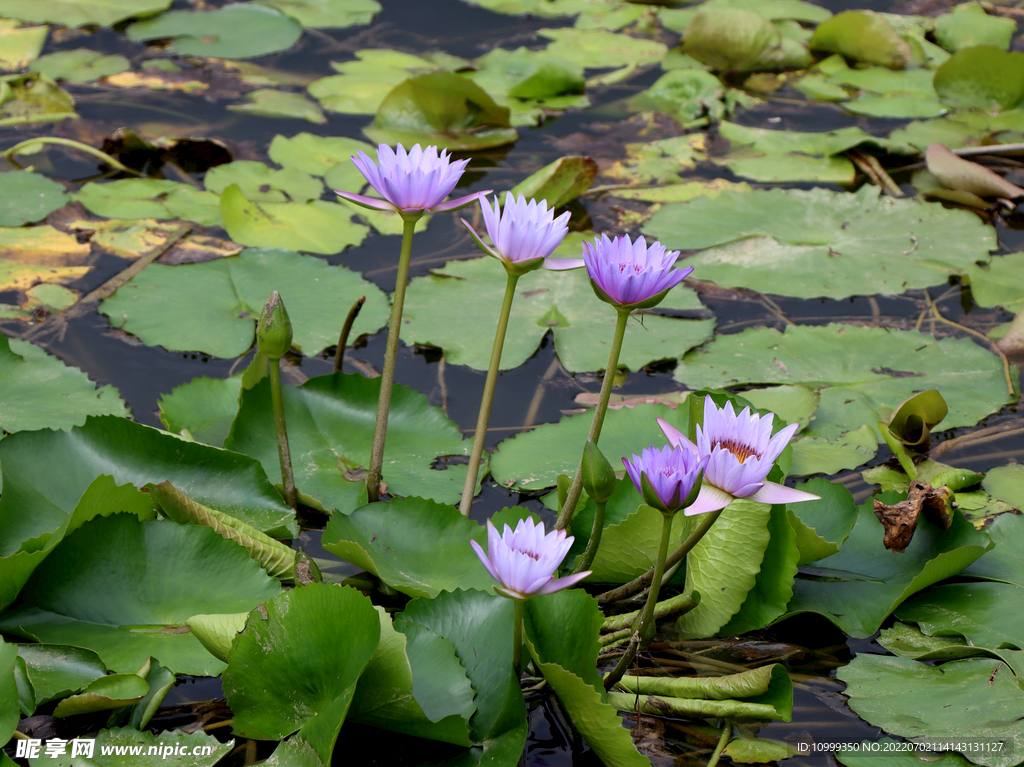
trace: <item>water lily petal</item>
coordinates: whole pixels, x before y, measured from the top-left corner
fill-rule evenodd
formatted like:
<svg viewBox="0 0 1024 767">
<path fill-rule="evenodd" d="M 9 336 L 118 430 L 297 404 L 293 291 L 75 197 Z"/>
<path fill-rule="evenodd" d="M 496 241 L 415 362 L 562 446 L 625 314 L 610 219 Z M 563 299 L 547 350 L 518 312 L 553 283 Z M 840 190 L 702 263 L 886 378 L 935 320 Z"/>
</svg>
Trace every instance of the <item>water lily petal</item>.
<svg viewBox="0 0 1024 767">
<path fill-rule="evenodd" d="M 786 504 L 820 499 L 820 496 L 772 482 L 765 482 L 763 487 L 747 499 L 749 500 L 769 504 Z"/>
<path fill-rule="evenodd" d="M 553 580 L 540 589 L 537 594 L 550 594 L 573 585 L 590 575 L 593 571 L 583 571 L 583 572 L 566 576 L 562 578 Z"/>
<path fill-rule="evenodd" d="M 473 193 L 469 195 L 440 203 L 431 207 L 432 212 L 441 212 L 459 209 L 483 198 L 493 190 L 484 190 L 484 191 Z"/>
<path fill-rule="evenodd" d="M 684 516 L 692 516 L 719 510 L 724 508 L 732 502 L 733 496 L 726 492 L 705 482 L 702 485 L 697 498 L 693 504 L 683 510 Z"/>
<path fill-rule="evenodd" d="M 385 200 L 368 197 L 343 191 L 335 190 L 337 195 L 353 203 L 369 209 L 388 211 L 396 211 L 395 206 Z"/>
<path fill-rule="evenodd" d="M 549 258 L 545 260 L 543 268 L 547 270 L 552 270 L 554 271 L 574 269 L 586 266 L 584 259 L 553 259 Z"/>
</svg>

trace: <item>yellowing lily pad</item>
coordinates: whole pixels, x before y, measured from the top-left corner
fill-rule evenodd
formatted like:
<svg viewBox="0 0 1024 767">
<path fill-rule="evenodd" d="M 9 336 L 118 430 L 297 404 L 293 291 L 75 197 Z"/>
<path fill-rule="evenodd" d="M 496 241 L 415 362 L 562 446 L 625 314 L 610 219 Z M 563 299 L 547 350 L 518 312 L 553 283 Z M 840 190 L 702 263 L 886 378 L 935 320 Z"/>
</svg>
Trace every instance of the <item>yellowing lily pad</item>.
<svg viewBox="0 0 1024 767">
<path fill-rule="evenodd" d="M 20 27 L 19 22 L 0 19 L 0 69 L 11 70 L 19 70 L 24 68 L 39 55 L 46 40 L 49 28 L 45 26 L 35 27 Z"/>
</svg>

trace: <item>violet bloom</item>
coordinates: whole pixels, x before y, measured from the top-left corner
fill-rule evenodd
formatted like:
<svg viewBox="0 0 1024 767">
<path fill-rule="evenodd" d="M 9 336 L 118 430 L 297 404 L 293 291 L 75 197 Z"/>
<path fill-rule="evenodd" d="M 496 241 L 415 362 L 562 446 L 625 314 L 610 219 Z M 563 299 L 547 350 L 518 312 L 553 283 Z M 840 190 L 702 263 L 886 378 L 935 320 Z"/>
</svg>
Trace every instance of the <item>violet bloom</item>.
<svg viewBox="0 0 1024 767">
<path fill-rule="evenodd" d="M 729 401 L 722 410 L 718 408 L 710 397 L 705 397 L 703 426 L 696 426 L 697 445 L 693 443 L 680 432 L 662 419 L 657 420 L 672 447 L 684 447 L 693 454 L 708 458 L 702 486 L 696 501 L 683 513 L 688 516 L 715 511 L 726 507 L 736 497 L 769 504 L 784 504 L 818 499 L 819 496 L 765 480 L 767 475 L 797 429 L 798 424 L 790 424 L 772 437 L 773 413 L 763 417 L 753 414 L 746 407 L 738 416 Z"/>
<path fill-rule="evenodd" d="M 693 271 L 693 267 L 675 268 L 675 263 L 680 251 L 669 251 L 657 240 L 648 247 L 644 237 L 640 237 L 632 244 L 626 235 L 611 240 L 603 233 L 600 240 L 583 244 L 583 256 L 594 291 L 600 299 L 615 306 L 633 309 L 650 308 L 661 302 L 668 291 L 677 285 Z"/>
<path fill-rule="evenodd" d="M 450 162 L 448 152 L 444 150 L 439 156 L 437 146 L 429 146 L 423 150 L 418 143 L 408 153 L 401 144 L 397 144 L 397 153 L 384 143 L 378 146 L 378 160 L 376 164 L 362 151 L 350 158 L 369 183 L 384 199 L 378 199 L 336 190 L 336 194 L 349 201 L 371 209 L 404 212 L 439 212 L 464 207 L 490 191 L 479 192 L 447 202 L 443 202 L 457 184 L 469 160 Z"/>
<path fill-rule="evenodd" d="M 507 523 L 501 536 L 489 519 L 487 523 L 489 555 L 485 555 L 480 545 L 475 540 L 470 543 L 486 569 L 501 585 L 494 588 L 502 595 L 517 600 L 524 600 L 535 595 L 552 593 L 572 585 L 589 575 L 591 570 L 554 580 L 554 574 L 572 545 L 574 538 L 566 535 L 565 530 L 556 530 L 546 534 L 543 523 L 535 524 L 532 519 L 523 519 L 517 524 L 514 533 Z"/>
<path fill-rule="evenodd" d="M 633 454 L 632 460 L 622 459 L 630 479 L 648 503 L 664 513 L 672 514 L 694 502 L 693 491 L 700 483 L 701 473 L 705 468 L 708 459 L 680 447 L 666 446 L 660 449 L 652 446 L 644 449 L 640 455 Z"/>
<path fill-rule="evenodd" d="M 571 213 L 565 212 L 555 220 L 553 209 L 549 210 L 545 199 L 538 202 L 532 199 L 528 203 L 523 195 L 515 196 L 508 194 L 503 211 L 496 195 L 493 201 L 493 210 L 483 198 L 480 202 L 487 232 L 493 245 L 488 246 L 469 223 L 463 219 L 463 223 L 480 249 L 486 254 L 502 262 L 506 269 L 519 275 L 541 267 L 551 270 L 563 270 L 581 267 L 585 264 L 582 259 L 547 259 L 568 233 L 567 223 Z"/>
</svg>

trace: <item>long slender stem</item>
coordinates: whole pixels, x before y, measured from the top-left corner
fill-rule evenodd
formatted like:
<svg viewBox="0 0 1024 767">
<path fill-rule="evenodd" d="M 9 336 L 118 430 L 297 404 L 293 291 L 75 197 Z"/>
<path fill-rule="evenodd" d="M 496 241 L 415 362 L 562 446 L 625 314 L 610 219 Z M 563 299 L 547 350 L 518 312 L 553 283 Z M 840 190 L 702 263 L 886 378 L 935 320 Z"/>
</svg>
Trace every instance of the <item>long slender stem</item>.
<svg viewBox="0 0 1024 767">
<path fill-rule="evenodd" d="M 334 373 L 341 372 L 344 355 L 351 329 L 363 306 L 366 300 L 366 296 L 361 296 L 354 304 L 351 308 L 344 322 L 340 333 L 334 361 Z"/>
<path fill-rule="evenodd" d="M 732 721 L 726 718 L 719 741 L 706 767 L 716 767 L 721 755 L 728 743 L 732 732 Z"/>
<path fill-rule="evenodd" d="M 708 531 L 724 510 L 720 510 L 701 515 L 699 524 L 681 545 L 666 558 L 666 567 L 671 567 L 683 559 Z M 630 582 L 598 596 L 599 602 L 606 603 L 624 599 L 641 590 L 653 581 L 654 574 L 654 568 Z"/>
<path fill-rule="evenodd" d="M 628 310 L 619 309 L 608 365 L 605 372 L 598 404 L 595 411 L 588 439 L 598 443 L 613 385 L 629 313 Z M 568 530 L 582 489 L 582 458 L 566 500 L 559 514 L 555 528 Z"/>
<path fill-rule="evenodd" d="M 468 469 L 460 503 L 460 512 L 465 516 L 469 515 L 475 489 L 477 477 L 486 438 L 489 419 L 510 312 L 519 276 L 510 272 L 507 276 L 507 284 L 492 348 L 492 353 L 483 391 Z"/>
<path fill-rule="evenodd" d="M 285 501 L 292 509 L 297 509 L 297 497 L 287 434 L 283 402 L 280 368 L 280 359 L 269 360 L 270 384 L 275 423 L 275 427 Z"/>
<path fill-rule="evenodd" d="M 513 650 L 513 668 L 516 680 L 521 676 L 522 660 L 523 630 L 523 617 L 525 600 L 513 599 L 514 609 Z"/>
<path fill-rule="evenodd" d="M 373 502 L 378 501 L 389 410 L 390 406 L 405 294 L 410 262 L 413 235 L 416 223 L 422 215 L 422 210 L 403 214 L 404 230 L 393 301 L 383 368 L 380 378 L 380 390 L 371 455 L 370 464 L 367 474 L 367 485 L 368 501 Z"/>
<path fill-rule="evenodd" d="M 589 568 L 595 558 L 603 532 L 604 520 L 607 502 L 596 502 L 596 508 L 594 522 L 591 534 L 584 553 L 577 563 L 573 570 L 573 574 L 581 573 Z"/>
<path fill-rule="evenodd" d="M 663 514 L 663 527 L 651 586 L 647 600 L 633 627 L 633 636 L 627 649 L 611 673 L 604 678 L 605 689 L 609 689 L 620 680 L 632 663 L 640 646 L 649 642 L 654 630 L 654 614 L 665 568 L 668 546 L 674 514 Z"/>
</svg>

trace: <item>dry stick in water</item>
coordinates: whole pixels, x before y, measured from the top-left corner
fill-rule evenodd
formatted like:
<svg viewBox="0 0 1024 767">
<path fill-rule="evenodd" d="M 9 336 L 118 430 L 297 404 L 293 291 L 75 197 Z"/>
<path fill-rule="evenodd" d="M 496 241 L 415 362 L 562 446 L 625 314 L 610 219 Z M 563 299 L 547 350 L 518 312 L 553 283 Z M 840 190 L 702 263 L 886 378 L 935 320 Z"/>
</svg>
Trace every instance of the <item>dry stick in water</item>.
<svg viewBox="0 0 1024 767">
<path fill-rule="evenodd" d="M 344 354 L 352 327 L 366 300 L 366 296 L 361 296 L 354 304 L 350 310 L 342 327 L 335 355 L 334 364 L 334 373 L 341 372 Z"/>
</svg>

